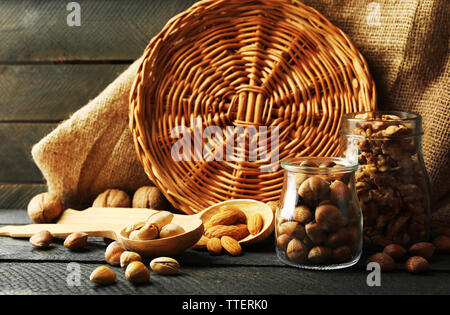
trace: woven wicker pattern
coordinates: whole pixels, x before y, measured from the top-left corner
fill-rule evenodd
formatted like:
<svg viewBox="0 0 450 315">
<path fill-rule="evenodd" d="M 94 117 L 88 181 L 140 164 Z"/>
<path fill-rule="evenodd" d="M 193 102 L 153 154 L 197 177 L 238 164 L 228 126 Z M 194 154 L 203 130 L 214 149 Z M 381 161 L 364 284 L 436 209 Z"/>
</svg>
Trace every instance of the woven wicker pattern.
<svg viewBox="0 0 450 315">
<path fill-rule="evenodd" d="M 340 117 L 346 112 L 375 110 L 376 98 L 374 83 L 363 58 L 345 34 L 334 26 L 319 13 L 297 1 L 279 0 L 224 0 L 220 1 L 206 0 L 197 3 L 188 10 L 171 19 L 159 35 L 154 38 L 147 47 L 130 96 L 130 125 L 139 157 L 149 177 L 163 191 L 174 206 L 191 215 L 216 202 L 237 198 L 249 198 L 265 201 L 278 200 L 283 182 L 282 171 L 262 172 L 261 165 L 268 164 L 268 160 L 248 161 L 196 161 L 193 151 L 191 161 L 173 161 L 171 154 L 171 147 L 179 139 L 170 137 L 174 126 L 183 125 L 192 131 L 214 125 L 222 127 L 225 141 L 233 141 L 234 134 L 227 133 L 226 126 L 279 126 L 278 152 L 280 160 L 298 156 L 332 156 L 337 154 Z M 193 124 L 196 118 L 201 120 L 201 126 Z M 253 153 L 245 149 L 246 158 Z M 210 140 L 203 138 L 203 145 Z M 275 150 L 271 145 L 269 153 Z"/>
</svg>

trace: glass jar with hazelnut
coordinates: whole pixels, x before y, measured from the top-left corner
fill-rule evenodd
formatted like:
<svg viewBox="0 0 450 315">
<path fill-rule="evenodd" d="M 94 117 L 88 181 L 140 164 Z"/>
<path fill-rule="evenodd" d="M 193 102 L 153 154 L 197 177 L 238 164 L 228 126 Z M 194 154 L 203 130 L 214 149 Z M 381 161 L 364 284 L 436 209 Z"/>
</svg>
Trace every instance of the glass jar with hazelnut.
<svg viewBox="0 0 450 315">
<path fill-rule="evenodd" d="M 377 249 L 393 243 L 405 246 L 411 243 L 427 239 L 428 235 L 430 219 L 430 194 L 429 179 L 424 165 L 421 147 L 421 139 L 423 134 L 420 114 L 397 111 L 382 111 L 380 112 L 367 112 L 347 114 L 342 118 L 341 139 L 341 154 L 355 163 L 359 163 L 359 167 L 355 175 L 356 183 L 356 189 L 363 215 L 364 227 L 363 233 L 364 247 L 370 249 Z"/>
<path fill-rule="evenodd" d="M 306 157 L 285 160 L 281 164 L 284 169 L 284 184 L 279 206 L 276 213 L 276 252 L 281 261 L 289 265 L 310 269 L 339 269 L 355 265 L 361 256 L 362 246 L 362 222 L 361 211 L 355 189 L 355 175 L 358 165 L 349 163 L 345 158 Z"/>
</svg>

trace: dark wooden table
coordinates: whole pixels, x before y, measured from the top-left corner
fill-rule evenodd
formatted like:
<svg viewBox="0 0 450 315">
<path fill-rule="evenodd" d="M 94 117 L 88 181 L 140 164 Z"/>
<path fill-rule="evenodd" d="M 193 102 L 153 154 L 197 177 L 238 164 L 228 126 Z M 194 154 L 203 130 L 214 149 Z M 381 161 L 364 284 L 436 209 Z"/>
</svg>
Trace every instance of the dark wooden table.
<svg viewBox="0 0 450 315">
<path fill-rule="evenodd" d="M 276 257 L 272 238 L 245 250 L 241 257 L 232 257 L 227 255 L 213 256 L 206 252 L 189 250 L 175 257 L 181 264 L 180 274 L 176 276 L 161 276 L 151 272 L 151 282 L 147 285 L 133 286 L 124 277 L 124 271 L 119 267 L 112 267 L 117 275 L 117 284 L 104 287 L 89 282 L 89 274 L 99 265 L 106 264 L 104 260 L 105 242 L 100 238 L 91 238 L 86 249 L 81 252 L 71 252 L 62 245 L 63 239 L 58 239 L 48 250 L 39 250 L 32 247 L 26 239 L 12 239 L 8 237 L 0 237 L 0 294 L 185 294 L 194 295 L 205 294 L 222 295 L 285 294 L 441 294 L 450 294 L 450 256 L 437 256 L 433 259 L 431 271 L 420 275 L 409 274 L 400 263 L 397 271 L 381 274 L 381 287 L 368 287 L 366 280 L 369 273 L 366 269 L 365 254 L 358 264 L 348 269 L 333 271 L 311 271 L 285 266 Z M 21 224 L 30 223 L 25 210 L 0 210 L 0 225 Z M 145 262 L 150 262 L 150 257 Z"/>
</svg>

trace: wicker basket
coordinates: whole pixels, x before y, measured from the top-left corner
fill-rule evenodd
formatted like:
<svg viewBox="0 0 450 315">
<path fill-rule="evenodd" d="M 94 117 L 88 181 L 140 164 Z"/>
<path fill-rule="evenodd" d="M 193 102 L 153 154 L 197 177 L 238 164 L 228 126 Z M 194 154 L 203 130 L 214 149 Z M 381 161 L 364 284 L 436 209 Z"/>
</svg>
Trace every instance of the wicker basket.
<svg viewBox="0 0 450 315">
<path fill-rule="evenodd" d="M 346 35 L 313 9 L 297 1 L 287 0 L 207 0 L 198 2 L 189 9 L 170 20 L 161 32 L 148 44 L 130 96 L 130 125 L 139 157 L 150 179 L 160 188 L 175 207 L 189 214 L 195 213 L 214 203 L 234 198 L 250 198 L 265 202 L 278 199 L 282 188 L 283 177 L 280 169 L 269 172 L 261 170 L 262 165 L 270 164 L 267 159 L 238 161 L 228 159 L 224 161 L 208 161 L 207 156 L 193 150 L 185 160 L 177 161 L 171 157 L 172 147 L 180 139 L 172 135 L 175 126 L 185 126 L 195 139 L 195 131 L 210 126 L 220 126 L 224 141 L 234 141 L 234 134 L 227 131 L 226 126 L 243 127 L 254 126 L 261 136 L 260 126 L 279 127 L 278 145 L 271 142 L 273 133 L 269 134 L 267 143 L 271 143 L 269 153 L 278 151 L 280 159 L 302 156 L 332 156 L 337 154 L 340 117 L 347 112 L 374 110 L 376 102 L 375 86 L 364 59 Z M 213 144 L 221 138 L 206 137 L 201 140 L 203 149 L 208 141 Z M 245 149 L 245 157 L 250 157 L 250 150 Z"/>
</svg>

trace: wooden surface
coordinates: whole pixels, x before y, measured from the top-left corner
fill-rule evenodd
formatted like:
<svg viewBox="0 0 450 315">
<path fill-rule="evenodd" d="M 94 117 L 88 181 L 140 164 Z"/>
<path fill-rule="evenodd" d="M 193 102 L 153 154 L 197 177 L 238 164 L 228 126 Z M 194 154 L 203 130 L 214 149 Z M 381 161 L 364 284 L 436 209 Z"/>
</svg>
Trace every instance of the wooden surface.
<svg viewBox="0 0 450 315">
<path fill-rule="evenodd" d="M 311 271 L 285 266 L 276 257 L 272 238 L 246 249 L 241 257 L 232 257 L 227 255 L 213 256 L 206 252 L 190 250 L 174 257 L 181 263 L 180 275 L 172 277 L 160 276 L 151 271 L 151 283 L 135 287 L 124 278 L 124 270 L 118 267 L 112 267 L 117 276 L 117 284 L 110 286 L 102 287 L 89 282 L 89 275 L 97 266 L 105 264 L 104 257 L 105 243 L 100 238 L 91 238 L 85 250 L 81 252 L 69 252 L 62 244 L 63 240 L 59 239 L 47 250 L 33 249 L 26 239 L 13 239 L 6 237 L 0 237 L 0 294 L 163 294 L 241 294 L 245 295 L 256 294 L 431 294 L 448 294 L 450 290 L 450 256 L 436 256 L 432 263 L 430 272 L 420 275 L 412 275 L 405 271 L 402 264 L 398 265 L 398 270 L 388 273 L 381 273 L 381 287 L 369 287 L 366 283 L 368 272 L 365 268 L 365 257 L 355 266 L 348 269 L 335 271 Z M 25 211 L 2 209 L 0 213 L 0 226 L 12 222 L 25 223 L 29 221 Z M 80 285 L 68 286 L 67 281 L 74 263 L 80 270 Z M 143 261 L 147 263 L 151 260 L 147 258 Z"/>
</svg>

